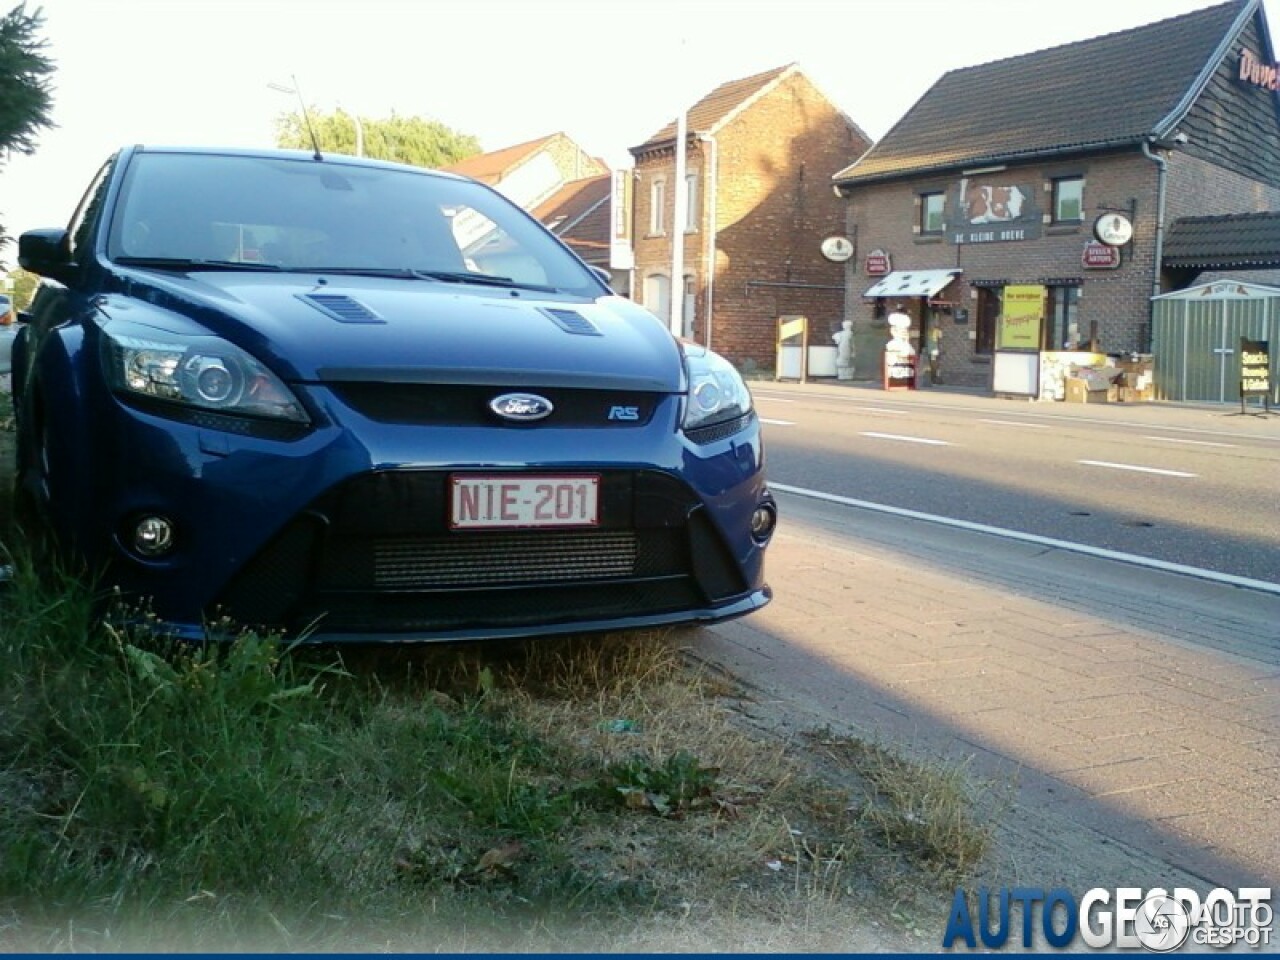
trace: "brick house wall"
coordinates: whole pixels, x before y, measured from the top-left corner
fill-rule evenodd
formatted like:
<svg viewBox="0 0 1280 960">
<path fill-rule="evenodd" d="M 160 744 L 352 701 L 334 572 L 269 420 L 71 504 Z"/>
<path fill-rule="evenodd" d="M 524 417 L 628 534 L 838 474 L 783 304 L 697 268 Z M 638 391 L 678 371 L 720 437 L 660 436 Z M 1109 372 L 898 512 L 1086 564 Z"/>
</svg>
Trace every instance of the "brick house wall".
<svg viewBox="0 0 1280 960">
<path fill-rule="evenodd" d="M 844 292 L 841 267 L 822 258 L 819 245 L 826 236 L 843 231 L 843 202 L 833 195 L 831 176 L 869 146 L 869 140 L 802 74 L 794 70 L 721 124 L 710 139 L 695 140 L 686 152 L 686 172 L 698 174 L 696 228 L 684 234 L 684 265 L 693 293 L 693 338 L 720 352 L 748 373 L 774 370 L 777 317 L 798 313 L 810 317 L 813 342 L 827 342 L 842 318 Z M 634 216 L 636 297 L 644 303 L 647 278 L 670 275 L 672 250 L 670 233 L 675 199 L 674 148 L 639 156 L 635 169 Z M 657 178 L 665 181 L 664 235 L 650 233 L 652 185 Z M 715 273 L 709 297 L 710 267 L 714 256 Z"/>
<path fill-rule="evenodd" d="M 914 229 L 919 220 L 918 197 L 923 192 L 946 191 L 950 217 L 961 174 L 855 187 L 847 203 L 846 229 L 855 242 L 855 255 L 846 266 L 846 317 L 854 322 L 856 378 L 878 379 L 881 350 L 889 334 L 883 316 L 892 305 L 865 300 L 862 294 L 880 278 L 865 273 L 865 256 L 874 248 L 889 252 L 894 270 L 958 268 L 963 272 L 937 296 L 969 312 L 968 323 L 956 323 L 954 312 L 933 315 L 942 333 L 939 370 L 942 382 L 979 387 L 990 383 L 990 357 L 974 352 L 979 287 L 1079 280 L 1078 314 L 1081 330 L 1096 331 L 1101 350 L 1114 353 L 1145 350 L 1148 346 L 1151 296 L 1159 290 L 1156 262 L 1158 166 L 1139 151 L 1034 165 L 1010 166 L 997 178 L 1031 186 L 1040 213 L 1050 210 L 1054 177 L 1084 176 L 1083 220 L 1075 225 L 1040 224 L 1040 237 L 1027 240 L 956 245 L 943 236 L 920 236 Z M 1200 160 L 1177 153 L 1169 155 L 1165 223 L 1178 217 L 1258 211 L 1280 207 L 1276 190 Z M 1109 270 L 1084 269 L 1081 257 L 1096 218 L 1111 209 L 1130 215 L 1134 228 L 1132 240 L 1122 250 L 1122 266 Z M 913 334 L 918 336 L 922 312 L 930 308 L 922 300 L 906 304 L 914 319 Z"/>
</svg>

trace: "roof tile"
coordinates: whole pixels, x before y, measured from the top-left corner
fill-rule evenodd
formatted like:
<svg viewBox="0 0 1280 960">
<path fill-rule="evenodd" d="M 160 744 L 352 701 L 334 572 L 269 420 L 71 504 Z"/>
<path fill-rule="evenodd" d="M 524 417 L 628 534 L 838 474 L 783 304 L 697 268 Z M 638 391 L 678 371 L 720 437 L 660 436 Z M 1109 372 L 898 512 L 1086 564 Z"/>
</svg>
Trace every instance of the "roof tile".
<svg viewBox="0 0 1280 960">
<path fill-rule="evenodd" d="M 730 114 L 767 86 L 795 67 L 793 63 L 747 77 L 721 84 L 692 106 L 687 113 L 686 123 L 689 131 L 710 132 Z M 640 145 L 631 149 L 634 154 L 673 140 L 676 135 L 676 122 L 672 120 Z"/>
<path fill-rule="evenodd" d="M 1190 92 L 1240 14 L 1252 0 L 1234 0 L 1194 12 L 1116 33 L 946 73 L 871 150 L 833 179 L 849 183 L 1053 153 L 1134 143 L 1152 134 Z"/>
</svg>

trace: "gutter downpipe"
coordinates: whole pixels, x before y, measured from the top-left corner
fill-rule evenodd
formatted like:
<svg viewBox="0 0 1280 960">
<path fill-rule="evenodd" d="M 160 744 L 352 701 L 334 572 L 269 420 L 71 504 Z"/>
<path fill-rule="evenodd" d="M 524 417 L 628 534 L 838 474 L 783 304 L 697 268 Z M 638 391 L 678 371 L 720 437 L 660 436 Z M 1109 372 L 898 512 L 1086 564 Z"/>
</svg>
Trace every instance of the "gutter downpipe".
<svg viewBox="0 0 1280 960">
<path fill-rule="evenodd" d="M 1141 146 L 1143 154 L 1158 166 L 1157 206 L 1152 297 L 1160 295 L 1162 286 L 1161 281 L 1163 262 L 1163 247 L 1165 227 L 1167 187 L 1167 174 L 1168 162 L 1166 158 L 1151 151 L 1150 141 L 1143 140 Z M 1148 321 L 1146 350 L 1150 348 L 1150 341 L 1153 333 L 1155 304 L 1151 302 L 1148 308 Z"/>
<path fill-rule="evenodd" d="M 712 340 L 715 280 L 717 271 L 717 234 L 718 212 L 717 198 L 718 175 L 718 144 L 713 134 L 703 133 L 698 135 L 701 141 L 710 145 L 708 168 L 707 200 L 708 212 L 706 263 L 706 295 L 705 346 L 708 350 L 712 350 Z"/>
</svg>

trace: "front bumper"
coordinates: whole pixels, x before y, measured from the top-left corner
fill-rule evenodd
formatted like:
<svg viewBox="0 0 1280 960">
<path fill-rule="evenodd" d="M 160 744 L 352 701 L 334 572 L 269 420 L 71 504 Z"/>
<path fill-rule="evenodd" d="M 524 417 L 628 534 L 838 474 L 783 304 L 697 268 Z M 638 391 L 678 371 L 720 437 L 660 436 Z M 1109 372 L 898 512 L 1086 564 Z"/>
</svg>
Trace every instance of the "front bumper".
<svg viewBox="0 0 1280 960">
<path fill-rule="evenodd" d="M 299 439 L 277 440 L 237 436 L 163 418 L 118 405 L 117 449 L 133 451 L 103 490 L 112 579 L 128 596 L 148 607 L 170 633 L 201 640 L 215 622 L 258 628 L 313 642 L 449 640 L 578 632 L 719 620 L 750 613 L 770 600 L 763 574 L 763 545 L 749 535 L 751 512 L 770 497 L 765 487 L 758 423 L 753 416 L 730 435 L 696 445 L 673 429 L 679 403 L 667 397 L 644 424 L 602 429 L 391 423 L 369 419 L 324 388 L 312 387 L 306 399 L 331 422 Z M 470 470 L 491 473 L 590 471 L 601 475 L 601 523 L 591 530 L 451 531 L 447 525 L 448 477 Z M 128 532 L 137 517 L 170 517 L 178 533 L 174 553 L 160 561 L 141 558 L 130 546 Z"/>
</svg>

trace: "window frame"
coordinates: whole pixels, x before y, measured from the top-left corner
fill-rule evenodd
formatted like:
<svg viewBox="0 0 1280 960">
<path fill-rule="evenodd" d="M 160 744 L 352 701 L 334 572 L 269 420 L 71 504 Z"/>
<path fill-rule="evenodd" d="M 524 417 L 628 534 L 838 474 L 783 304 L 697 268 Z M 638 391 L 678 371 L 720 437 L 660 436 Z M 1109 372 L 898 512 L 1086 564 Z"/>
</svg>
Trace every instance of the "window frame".
<svg viewBox="0 0 1280 960">
<path fill-rule="evenodd" d="M 1064 350 L 1081 350 L 1089 343 L 1088 338 L 1080 336 L 1079 319 L 1079 307 L 1082 287 L 1078 284 L 1047 285 L 1045 336 L 1044 348 L 1051 351 Z M 1073 346 L 1066 346 L 1068 333 L 1074 320 L 1077 335 Z"/>
<path fill-rule="evenodd" d="M 919 193 L 919 203 L 918 232 L 923 236 L 935 236 L 942 235 L 946 230 L 945 211 L 945 191 L 937 190 L 932 190 Z M 938 225 L 936 229 L 929 227 L 930 213 L 930 200 L 937 199 L 937 215 Z"/>
<path fill-rule="evenodd" d="M 1082 175 L 1077 174 L 1052 178 L 1052 224 L 1077 225 L 1083 223 L 1085 218 L 1084 211 L 1084 201 L 1085 179 Z M 1062 209 L 1064 201 L 1062 189 L 1067 184 L 1078 184 L 1078 196 L 1074 198 L 1065 198 L 1066 202 L 1075 201 L 1078 206 L 1078 215 L 1074 217 L 1062 216 Z"/>
<path fill-rule="evenodd" d="M 656 176 L 650 184 L 650 201 L 649 236 L 665 236 L 666 176 Z"/>
<path fill-rule="evenodd" d="M 699 204 L 701 199 L 699 187 L 699 174 L 695 171 L 686 172 L 684 185 L 686 206 L 685 205 L 686 221 L 684 227 L 684 233 L 697 233 L 699 228 L 700 214 Z"/>
</svg>

